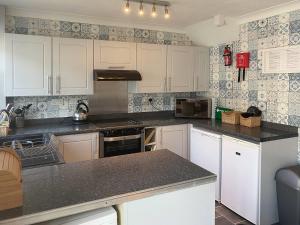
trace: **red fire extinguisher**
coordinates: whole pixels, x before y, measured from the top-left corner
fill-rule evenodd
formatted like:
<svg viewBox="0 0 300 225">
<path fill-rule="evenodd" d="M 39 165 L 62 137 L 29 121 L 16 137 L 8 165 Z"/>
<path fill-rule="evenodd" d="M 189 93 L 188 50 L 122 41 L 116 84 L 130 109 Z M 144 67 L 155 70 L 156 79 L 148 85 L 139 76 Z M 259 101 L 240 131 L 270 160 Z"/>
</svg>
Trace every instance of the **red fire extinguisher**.
<svg viewBox="0 0 300 225">
<path fill-rule="evenodd" d="M 231 66 L 232 64 L 232 53 L 231 48 L 227 45 L 224 50 L 224 55 L 223 53 L 224 61 L 224 65 L 227 66 Z"/>
</svg>

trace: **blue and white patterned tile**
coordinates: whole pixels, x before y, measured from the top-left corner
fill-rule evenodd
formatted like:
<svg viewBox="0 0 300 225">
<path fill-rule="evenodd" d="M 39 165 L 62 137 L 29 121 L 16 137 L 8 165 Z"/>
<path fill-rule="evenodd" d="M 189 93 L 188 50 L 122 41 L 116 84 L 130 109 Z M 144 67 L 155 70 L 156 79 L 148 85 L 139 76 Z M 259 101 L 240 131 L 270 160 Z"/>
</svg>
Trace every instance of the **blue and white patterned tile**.
<svg viewBox="0 0 300 225">
<path fill-rule="evenodd" d="M 263 112 L 267 110 L 267 103 L 265 102 L 258 102 L 258 107 L 262 112 L 263 110 Z"/>
<path fill-rule="evenodd" d="M 290 125 L 300 127 L 300 116 L 290 115 L 289 114 L 288 123 Z"/>
<path fill-rule="evenodd" d="M 288 13 L 282 13 L 284 14 L 280 14 L 278 19 L 279 21 L 279 23 L 288 23 L 290 18 L 290 14 Z"/>
<path fill-rule="evenodd" d="M 290 43 L 289 41 L 290 45 L 296 45 L 300 44 L 300 34 L 298 33 L 292 33 L 290 36 Z"/>
<path fill-rule="evenodd" d="M 289 109 L 288 114 L 291 115 L 296 115 L 300 116 L 300 103 L 296 104 L 298 103 L 292 103 L 294 104 L 289 104 Z"/>
<path fill-rule="evenodd" d="M 275 122 L 282 124 L 286 124 L 287 126 L 288 122 L 288 115 L 283 114 L 279 114 L 278 112 L 277 117 L 277 121 Z"/>
<path fill-rule="evenodd" d="M 264 28 L 268 26 L 268 20 L 266 19 L 262 19 L 258 21 L 258 27 L 260 28 Z"/>
</svg>

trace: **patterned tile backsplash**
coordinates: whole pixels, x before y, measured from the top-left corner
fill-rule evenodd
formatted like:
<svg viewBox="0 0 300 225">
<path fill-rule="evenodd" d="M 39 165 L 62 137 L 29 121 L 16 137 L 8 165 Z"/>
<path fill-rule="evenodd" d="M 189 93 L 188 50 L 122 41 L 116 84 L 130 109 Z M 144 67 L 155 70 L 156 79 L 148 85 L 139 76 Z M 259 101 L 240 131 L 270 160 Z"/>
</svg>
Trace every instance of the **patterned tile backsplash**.
<svg viewBox="0 0 300 225">
<path fill-rule="evenodd" d="M 72 38 L 93 39 L 104 40 L 119 41 L 132 42 L 153 43 L 169 45 L 191 45 L 191 41 L 187 35 L 182 33 L 176 33 L 153 30 L 110 26 L 64 21 L 40 19 L 38 18 L 21 17 L 11 16 L 6 16 L 6 33 L 13 33 L 31 35 L 37 35 Z"/>
<path fill-rule="evenodd" d="M 161 111 L 165 111 L 174 110 L 175 108 L 175 98 L 184 97 L 206 96 L 207 92 L 187 92 L 185 93 L 166 93 L 136 94 L 129 94 L 128 108 L 128 112 L 130 113 L 137 112 L 144 112 Z M 149 98 L 153 98 L 152 104 L 153 105 L 149 104 Z"/>
<path fill-rule="evenodd" d="M 287 124 L 300 127 L 300 73 L 294 74 L 262 74 L 262 59 L 261 50 L 266 48 L 279 47 L 300 44 L 300 10 L 292 12 L 274 16 L 268 18 L 247 23 L 240 26 L 240 36 L 239 40 L 228 44 L 232 47 L 235 63 L 235 54 L 240 51 L 249 51 L 251 55 L 250 66 L 246 73 L 246 81 L 239 83 L 237 81 L 238 72 L 234 65 L 230 67 L 224 67 L 223 52 L 225 44 L 214 47 L 210 49 L 210 96 L 218 99 L 219 105 L 239 110 L 244 111 L 251 105 L 258 106 L 263 112 L 263 120 L 276 123 Z"/>
<path fill-rule="evenodd" d="M 56 96 L 50 97 L 12 97 L 7 98 L 7 102 L 13 103 L 16 108 L 26 106 L 24 105 L 32 104 L 32 105 L 25 115 L 25 119 L 32 119 L 51 118 L 64 117 L 68 117 L 72 116 L 76 108 L 77 102 L 79 100 L 83 100 L 87 104 L 87 96 L 70 96 L 58 97 Z"/>
</svg>

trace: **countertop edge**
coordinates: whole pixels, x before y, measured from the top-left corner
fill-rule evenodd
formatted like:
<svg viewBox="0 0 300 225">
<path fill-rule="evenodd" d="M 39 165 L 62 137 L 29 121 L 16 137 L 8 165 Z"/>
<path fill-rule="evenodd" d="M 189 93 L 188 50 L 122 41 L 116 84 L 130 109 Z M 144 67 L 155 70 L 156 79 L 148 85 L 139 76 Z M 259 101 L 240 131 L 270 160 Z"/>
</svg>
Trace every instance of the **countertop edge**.
<svg viewBox="0 0 300 225">
<path fill-rule="evenodd" d="M 124 194 L 103 199 L 100 199 L 83 203 L 78 204 L 64 207 L 32 214 L 11 219 L 4 220 L 0 221 L 0 225 L 26 225 L 43 222 L 55 219 L 73 215 L 80 213 L 86 212 L 88 211 L 120 204 L 130 201 L 136 200 L 170 192 L 192 187 L 200 185 L 208 184 L 216 181 L 216 175 L 211 175 L 209 176 L 190 180 L 162 186 L 145 190 Z"/>
</svg>

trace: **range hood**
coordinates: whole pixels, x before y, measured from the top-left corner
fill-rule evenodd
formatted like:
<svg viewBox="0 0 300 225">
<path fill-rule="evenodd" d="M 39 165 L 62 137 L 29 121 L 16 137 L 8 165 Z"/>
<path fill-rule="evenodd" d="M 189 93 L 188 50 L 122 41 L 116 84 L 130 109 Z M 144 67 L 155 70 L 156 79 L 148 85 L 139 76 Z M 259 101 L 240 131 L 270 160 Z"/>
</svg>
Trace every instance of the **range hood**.
<svg viewBox="0 0 300 225">
<path fill-rule="evenodd" d="M 142 80 L 142 76 L 141 75 L 138 71 L 134 70 L 94 70 L 94 80 L 97 81 L 140 81 Z"/>
</svg>

